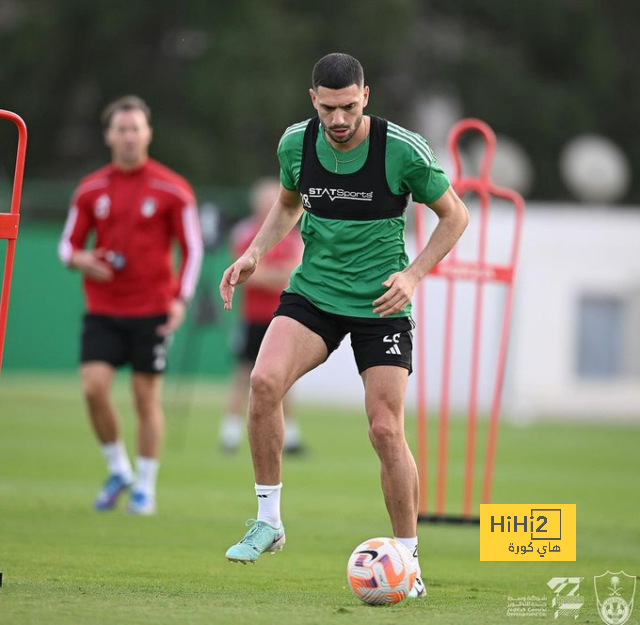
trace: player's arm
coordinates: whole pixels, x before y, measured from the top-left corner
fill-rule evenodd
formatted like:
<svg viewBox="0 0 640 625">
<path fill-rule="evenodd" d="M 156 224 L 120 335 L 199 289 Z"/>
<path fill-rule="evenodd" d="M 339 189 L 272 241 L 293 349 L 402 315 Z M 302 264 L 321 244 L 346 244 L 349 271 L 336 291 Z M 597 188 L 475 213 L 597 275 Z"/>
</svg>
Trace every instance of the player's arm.
<svg viewBox="0 0 640 625">
<path fill-rule="evenodd" d="M 110 266 L 103 258 L 103 250 L 85 250 L 84 247 L 88 236 L 93 226 L 91 213 L 77 193 L 72 202 L 58 247 L 58 254 L 60 259 L 66 266 L 77 270 L 90 279 L 101 282 L 113 279 L 113 272 Z"/>
<path fill-rule="evenodd" d="M 279 197 L 273 206 L 259 231 L 247 249 L 224 273 L 220 285 L 220 293 L 224 303 L 225 310 L 231 310 L 234 291 L 236 286 L 246 281 L 255 271 L 261 258 L 266 254 L 289 233 L 299 220 L 303 210 L 299 193 L 288 189 L 281 185 Z"/>
<path fill-rule="evenodd" d="M 449 253 L 468 225 L 469 215 L 467 208 L 450 185 L 442 197 L 428 205 L 436 214 L 439 219 L 438 223 L 425 247 L 416 258 L 403 272 L 410 276 L 417 283 L 439 262 Z"/>
<path fill-rule="evenodd" d="M 450 185 L 440 198 L 427 205 L 435 212 L 439 219 L 438 223 L 425 247 L 408 267 L 402 271 L 391 275 L 383 284 L 388 289 L 385 294 L 373 302 L 374 306 L 374 313 L 384 317 L 401 311 L 410 301 L 417 284 L 434 266 L 448 254 L 460 237 L 468 224 L 469 218 L 468 210 Z"/>
<path fill-rule="evenodd" d="M 402 311 L 409 303 L 417 284 L 453 247 L 468 224 L 469 216 L 466 207 L 451 186 L 447 177 L 425 139 L 418 134 L 402 130 L 400 134 L 401 140 L 393 143 L 396 152 L 395 157 L 402 160 L 402 178 L 399 182 L 400 189 L 410 192 L 414 201 L 426 204 L 435 212 L 439 219 L 438 223 L 425 247 L 411 264 L 402 271 L 393 274 L 382 284 L 388 289 L 382 296 L 373 302 L 373 312 L 383 317 Z"/>
<path fill-rule="evenodd" d="M 182 323 L 186 315 L 186 308 L 188 303 L 194 295 L 200 273 L 203 255 L 203 245 L 195 196 L 190 187 L 185 186 L 185 200 L 177 203 L 172 213 L 172 227 L 174 235 L 178 242 L 181 254 L 181 261 L 178 276 L 178 288 L 169 307 L 167 321 L 157 329 L 158 333 L 164 336 L 168 335 L 177 330 Z"/>
</svg>

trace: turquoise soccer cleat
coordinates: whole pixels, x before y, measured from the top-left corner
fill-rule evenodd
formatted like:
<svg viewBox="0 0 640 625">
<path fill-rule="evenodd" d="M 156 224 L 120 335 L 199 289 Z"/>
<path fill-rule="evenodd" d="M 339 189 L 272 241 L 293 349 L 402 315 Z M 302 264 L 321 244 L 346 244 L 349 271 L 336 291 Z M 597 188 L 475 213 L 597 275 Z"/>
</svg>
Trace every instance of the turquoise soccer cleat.
<svg viewBox="0 0 640 625">
<path fill-rule="evenodd" d="M 246 522 L 246 525 L 251 527 L 242 540 L 228 549 L 226 553 L 226 557 L 230 562 L 250 563 L 254 563 L 262 553 L 267 552 L 273 554 L 277 551 L 282 550 L 285 540 L 285 533 L 282 524 L 279 528 L 275 528 L 264 522 L 251 519 Z"/>
</svg>

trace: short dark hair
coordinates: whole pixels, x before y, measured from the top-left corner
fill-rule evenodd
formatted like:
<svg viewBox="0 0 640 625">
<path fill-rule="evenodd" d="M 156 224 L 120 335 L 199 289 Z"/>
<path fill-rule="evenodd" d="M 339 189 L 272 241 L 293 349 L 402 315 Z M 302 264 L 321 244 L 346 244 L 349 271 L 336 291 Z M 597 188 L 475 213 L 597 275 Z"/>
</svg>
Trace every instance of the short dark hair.
<svg viewBox="0 0 640 625">
<path fill-rule="evenodd" d="M 312 86 L 314 90 L 321 86 L 331 89 L 340 89 L 348 87 L 354 84 L 362 86 L 364 82 L 364 72 L 362 66 L 358 60 L 348 54 L 340 53 L 332 53 L 323 57 L 315 64 L 312 74 Z"/>
<path fill-rule="evenodd" d="M 148 123 L 151 124 L 151 111 L 149 107 L 143 99 L 134 95 L 127 95 L 117 99 L 106 106 L 101 115 L 101 121 L 104 129 L 106 130 L 110 125 L 113 117 L 116 112 L 123 111 L 138 110 L 142 111 L 145 115 Z"/>
</svg>

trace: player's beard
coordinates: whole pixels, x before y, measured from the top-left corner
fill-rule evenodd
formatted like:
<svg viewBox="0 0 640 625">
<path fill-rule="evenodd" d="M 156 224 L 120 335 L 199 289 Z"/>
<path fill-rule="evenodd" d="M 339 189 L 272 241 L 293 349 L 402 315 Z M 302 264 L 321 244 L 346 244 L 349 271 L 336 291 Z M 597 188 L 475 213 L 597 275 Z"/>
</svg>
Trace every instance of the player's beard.
<svg viewBox="0 0 640 625">
<path fill-rule="evenodd" d="M 335 136 L 332 130 L 340 129 L 344 129 L 346 126 L 340 126 L 333 128 L 325 128 L 328 134 L 332 141 L 338 144 L 343 144 L 347 143 L 354 137 L 358 130 L 363 120 L 363 115 L 361 115 L 355 122 L 352 130 L 343 136 Z"/>
<path fill-rule="evenodd" d="M 146 161 L 147 156 L 146 151 L 142 150 L 137 146 L 124 146 L 115 152 L 115 160 L 123 169 L 129 169 L 137 167 Z"/>
</svg>

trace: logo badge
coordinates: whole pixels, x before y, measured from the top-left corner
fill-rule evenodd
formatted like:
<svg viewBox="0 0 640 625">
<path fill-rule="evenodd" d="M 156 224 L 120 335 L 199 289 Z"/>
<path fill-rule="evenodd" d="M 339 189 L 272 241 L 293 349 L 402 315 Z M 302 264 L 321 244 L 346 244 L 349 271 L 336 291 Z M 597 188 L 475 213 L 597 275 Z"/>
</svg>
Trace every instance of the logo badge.
<svg viewBox="0 0 640 625">
<path fill-rule="evenodd" d="M 337 189 L 329 188 L 315 188 L 311 187 L 309 191 L 307 199 L 319 198 L 325 196 L 332 202 L 337 199 L 343 200 L 373 202 L 373 191 L 354 191 L 346 190 L 341 188 Z"/>
<path fill-rule="evenodd" d="M 102 193 L 96 200 L 94 204 L 94 214 L 97 219 L 105 219 L 108 217 L 110 210 L 110 199 L 108 195 Z"/>
<path fill-rule="evenodd" d="M 594 576 L 594 583 L 599 615 L 604 623 L 608 625 L 624 625 L 629 619 L 633 609 L 636 586 L 636 576 L 631 576 L 621 571 L 614 573 L 608 571 L 602 575 Z"/>
<path fill-rule="evenodd" d="M 576 561 L 576 504 L 537 505 L 533 504 L 480 504 L 480 561 Z"/>
<path fill-rule="evenodd" d="M 163 371 L 166 367 L 167 346 L 166 346 L 165 342 L 158 344 L 154 346 L 153 352 L 154 358 L 152 366 L 155 371 Z"/>
<path fill-rule="evenodd" d="M 148 218 L 154 215 L 156 211 L 157 207 L 157 201 L 153 198 L 145 198 L 142 204 L 141 210 L 141 214 L 146 218 Z"/>
<path fill-rule="evenodd" d="M 391 347 L 384 352 L 387 354 L 398 355 L 402 354 L 398 344 L 400 339 L 400 333 L 397 333 L 393 335 L 385 335 L 383 339 L 383 343 L 394 343 Z"/>
<path fill-rule="evenodd" d="M 556 619 L 561 616 L 573 616 L 574 620 L 578 618 L 579 612 L 584 603 L 584 598 L 579 593 L 579 586 L 584 577 L 555 577 L 548 581 L 548 586 L 553 592 L 555 596 L 552 600 L 552 607 L 554 611 L 554 618 Z"/>
</svg>

